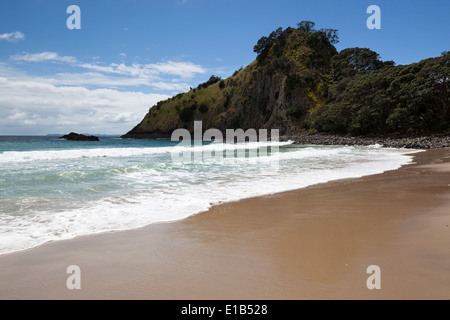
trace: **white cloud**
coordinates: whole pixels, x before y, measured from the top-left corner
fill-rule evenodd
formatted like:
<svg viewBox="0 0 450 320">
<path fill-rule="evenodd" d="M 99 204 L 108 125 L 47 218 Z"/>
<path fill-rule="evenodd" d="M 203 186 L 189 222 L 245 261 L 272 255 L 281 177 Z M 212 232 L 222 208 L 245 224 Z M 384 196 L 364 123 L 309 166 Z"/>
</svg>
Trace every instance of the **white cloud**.
<svg viewBox="0 0 450 320">
<path fill-rule="evenodd" d="M 25 39 L 25 35 L 21 32 L 20 31 L 16 31 L 11 33 L 6 33 L 0 34 L 0 40 L 5 40 L 11 42 L 17 42 Z"/>
<path fill-rule="evenodd" d="M 23 120 L 27 118 L 27 114 L 25 112 L 15 111 L 8 117 L 8 119 L 13 120 Z"/>
<path fill-rule="evenodd" d="M 128 77 L 110 76 L 95 72 L 88 72 L 84 73 L 59 73 L 50 77 L 40 77 L 38 81 L 60 86 L 62 85 L 71 86 L 89 86 L 113 88 L 128 87 L 145 86 L 160 90 L 178 92 L 186 91 L 191 87 L 187 83 L 155 81 L 151 79 L 140 77 Z"/>
<path fill-rule="evenodd" d="M 184 83 L 179 83 L 171 82 L 173 83 L 163 82 L 151 82 L 150 85 L 154 88 L 159 90 L 174 91 L 179 92 L 183 92 L 188 91 L 190 87 L 188 84 Z"/>
<path fill-rule="evenodd" d="M 115 74 L 120 75 L 140 77 L 144 77 L 148 78 L 156 76 L 157 72 L 156 71 L 146 70 L 140 65 L 138 64 L 127 65 L 123 63 L 119 64 L 113 63 L 108 66 L 104 66 L 97 64 L 83 63 L 78 66 L 85 69 L 92 70 L 103 73 Z"/>
<path fill-rule="evenodd" d="M 116 87 L 147 86 L 152 87 L 158 90 L 179 91 L 177 92 L 188 90 L 190 86 L 186 83 L 180 83 L 179 80 L 190 79 L 200 74 L 206 73 L 206 69 L 191 62 L 179 62 L 169 61 L 150 64 L 140 64 L 136 63 L 129 65 L 123 63 L 112 63 L 108 65 L 103 65 L 100 63 L 90 63 L 80 62 L 77 58 L 70 56 L 62 56 L 55 52 L 28 53 L 24 53 L 11 56 L 10 59 L 16 62 L 27 62 L 31 63 L 44 62 L 56 62 L 69 64 L 70 66 L 88 70 L 88 72 L 66 73 L 62 73 L 52 76 L 42 77 L 47 82 L 57 85 L 79 85 Z M 165 80 L 167 76 L 175 76 L 181 78 L 175 80 L 179 83 L 174 83 L 173 79 Z M 120 57 L 126 57 L 126 53 L 120 53 Z"/>
<path fill-rule="evenodd" d="M 62 133 L 79 130 L 83 132 L 108 133 L 126 133 L 140 121 L 151 106 L 161 100 L 169 98 L 169 95 L 152 94 L 130 91 L 120 91 L 112 89 L 98 89 L 92 90 L 82 87 L 58 87 L 49 83 L 44 83 L 30 79 L 26 81 L 11 80 L 0 76 L 0 134 L 28 133 L 33 134 L 42 134 L 54 132 Z"/>
<path fill-rule="evenodd" d="M 11 59 L 18 62 L 36 62 L 53 61 L 65 63 L 73 64 L 77 63 L 77 59 L 75 57 L 67 56 L 60 56 L 58 53 L 54 52 L 42 52 L 40 53 L 33 53 L 35 54 L 28 53 L 24 53 L 20 55 L 17 55 L 11 56 Z"/>
<path fill-rule="evenodd" d="M 190 90 L 187 80 L 207 72 L 204 68 L 191 62 L 179 62 L 171 61 L 143 64 L 135 63 L 131 64 L 119 63 L 103 64 L 97 58 L 95 63 L 83 62 L 72 56 L 64 56 L 51 51 L 36 53 L 24 53 L 11 56 L 9 61 L 18 62 L 15 66 L 0 62 L 0 134 L 31 134 L 64 133 L 75 131 L 97 133 L 125 133 L 139 123 L 150 107 L 176 93 Z M 57 73 L 42 75 L 31 75 L 22 67 L 24 63 L 58 63 Z M 138 88 L 142 86 L 171 94 L 142 93 Z M 68 69 L 61 72 L 65 64 Z"/>
<path fill-rule="evenodd" d="M 145 68 L 152 70 L 156 70 L 161 73 L 173 75 L 180 76 L 184 78 L 190 78 L 197 74 L 203 74 L 207 71 L 203 67 L 194 64 L 190 62 L 178 62 L 168 61 L 163 63 L 151 64 L 145 65 Z"/>
<path fill-rule="evenodd" d="M 139 64 L 135 63 L 127 66 L 125 63 L 105 65 L 79 62 L 75 57 L 69 56 L 61 56 L 55 52 L 42 52 L 40 53 L 27 53 L 11 56 L 11 60 L 18 62 L 62 62 L 77 66 L 85 69 L 92 70 L 103 73 L 115 74 L 138 77 L 153 78 L 159 75 L 169 75 L 178 76 L 182 78 L 191 78 L 199 74 L 203 74 L 207 71 L 202 66 L 194 64 L 190 62 L 175 62 L 173 61 L 161 62 L 153 64 Z M 127 55 L 121 52 L 119 55 L 123 58 Z"/>
<path fill-rule="evenodd" d="M 199 65 L 194 64 L 190 62 L 178 62 L 170 61 L 151 64 L 140 64 L 136 63 L 129 65 L 122 63 L 112 63 L 108 65 L 103 65 L 100 63 L 90 63 L 80 62 L 77 58 L 70 56 L 62 56 L 55 52 L 28 53 L 24 53 L 10 56 L 11 61 L 33 63 L 46 62 L 55 63 L 53 62 L 65 63 L 73 67 L 87 70 L 87 72 L 65 73 L 58 73 L 54 75 L 47 76 L 35 77 L 32 79 L 59 86 L 63 85 L 72 86 L 86 86 L 109 87 L 115 88 L 124 87 L 145 86 L 160 90 L 175 92 L 182 92 L 188 90 L 191 86 L 182 80 L 190 79 L 200 74 L 206 73 L 206 69 Z M 15 79 L 22 79 L 27 77 L 22 74 Z M 14 74 L 14 70 L 10 67 L 8 74 Z M 169 75 L 172 79 L 166 79 Z M 179 78 L 173 80 L 174 76 Z M 121 56 L 126 56 L 123 52 Z"/>
<path fill-rule="evenodd" d="M 54 75 L 45 77 L 40 77 L 39 81 L 59 86 L 85 86 L 100 87 L 115 88 L 124 87 L 147 86 L 152 86 L 151 83 L 148 79 L 124 77 L 110 76 L 97 72 L 87 72 L 83 73 L 58 73 Z M 37 76 L 35 79 L 38 80 Z"/>
<path fill-rule="evenodd" d="M 191 78 L 198 74 L 203 74 L 207 71 L 202 66 L 194 64 L 190 62 L 180 62 L 168 61 L 154 64 L 137 64 L 127 65 L 123 63 L 119 64 L 112 63 L 108 66 L 104 66 L 97 64 L 83 63 L 78 66 L 87 69 L 94 70 L 99 72 L 132 76 L 137 76 L 150 78 L 154 78 L 159 75 L 173 75 L 185 78 Z"/>
</svg>

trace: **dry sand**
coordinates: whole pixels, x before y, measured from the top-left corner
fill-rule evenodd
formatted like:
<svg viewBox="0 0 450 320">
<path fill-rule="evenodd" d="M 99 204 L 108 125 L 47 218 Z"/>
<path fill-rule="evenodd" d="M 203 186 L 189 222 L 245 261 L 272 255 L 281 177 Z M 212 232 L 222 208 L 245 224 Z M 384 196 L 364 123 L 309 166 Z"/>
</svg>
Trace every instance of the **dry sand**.
<svg viewBox="0 0 450 320">
<path fill-rule="evenodd" d="M 153 225 L 136 230 L 81 237 L 72 240 L 49 243 L 27 251 L 0 256 L 0 299 L 289 299 L 450 299 L 450 149 L 439 149 L 416 154 L 415 164 L 397 170 L 359 179 L 344 180 L 315 186 L 305 189 L 220 205 L 206 212 L 178 222 Z M 81 269 L 81 290 L 67 290 L 66 283 L 68 276 L 66 270 L 69 265 L 78 265 Z M 369 290 L 365 284 L 369 275 L 365 271 L 369 265 L 378 265 L 381 269 L 381 290 Z"/>
</svg>

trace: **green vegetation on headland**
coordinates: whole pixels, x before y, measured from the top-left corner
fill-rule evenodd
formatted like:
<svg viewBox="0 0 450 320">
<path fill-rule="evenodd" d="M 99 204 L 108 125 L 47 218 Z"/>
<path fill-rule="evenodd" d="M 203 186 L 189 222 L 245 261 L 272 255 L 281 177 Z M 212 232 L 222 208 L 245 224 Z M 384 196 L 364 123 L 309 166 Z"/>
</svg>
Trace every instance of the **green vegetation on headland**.
<svg viewBox="0 0 450 320">
<path fill-rule="evenodd" d="M 395 66 L 394 61 L 381 61 L 378 53 L 366 48 L 350 48 L 338 52 L 334 46 L 338 41 L 337 29 L 314 29 L 314 22 L 302 21 L 297 28 L 278 29 L 266 37 L 262 37 L 253 48 L 258 58 L 248 66 L 237 71 L 229 78 L 223 79 L 212 75 L 208 81 L 189 91 L 175 96 L 152 107 L 140 124 L 126 134 L 123 138 L 169 138 L 175 129 L 185 128 L 193 132 L 193 120 L 203 120 L 203 131 L 213 127 L 221 130 L 241 128 L 245 130 L 252 128 L 280 129 L 281 135 L 294 135 L 304 132 L 321 132 L 358 135 L 424 135 L 449 132 L 450 118 L 449 101 L 450 53 L 444 51 L 440 57 L 426 59 L 414 64 Z"/>
</svg>

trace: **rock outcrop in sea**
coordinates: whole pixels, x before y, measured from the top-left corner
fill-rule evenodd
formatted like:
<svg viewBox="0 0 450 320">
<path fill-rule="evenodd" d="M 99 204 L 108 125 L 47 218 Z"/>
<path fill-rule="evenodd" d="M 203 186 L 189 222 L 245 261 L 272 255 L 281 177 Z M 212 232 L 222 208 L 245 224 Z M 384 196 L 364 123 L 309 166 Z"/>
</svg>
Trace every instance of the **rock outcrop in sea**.
<svg viewBox="0 0 450 320">
<path fill-rule="evenodd" d="M 89 136 L 81 134 L 77 134 L 77 133 L 72 132 L 69 134 L 61 137 L 58 139 L 62 139 L 70 141 L 100 141 L 98 137 L 94 136 Z"/>
</svg>

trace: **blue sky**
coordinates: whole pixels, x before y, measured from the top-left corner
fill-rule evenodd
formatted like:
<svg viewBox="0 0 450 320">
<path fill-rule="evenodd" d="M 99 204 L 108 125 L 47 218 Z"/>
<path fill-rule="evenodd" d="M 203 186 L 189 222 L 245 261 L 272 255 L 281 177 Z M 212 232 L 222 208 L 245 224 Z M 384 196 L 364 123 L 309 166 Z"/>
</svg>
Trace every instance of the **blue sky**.
<svg viewBox="0 0 450 320">
<path fill-rule="evenodd" d="M 261 0 L 76 0 L 1 0 L 0 5 L 0 134 L 32 134 L 65 133 L 72 131 L 115 134 L 125 133 L 140 121 L 150 107 L 158 101 L 196 86 L 214 74 L 225 78 L 231 75 L 235 70 L 252 62 L 255 58 L 252 48 L 259 38 L 280 27 L 294 26 L 302 20 L 315 21 L 317 28 L 338 28 L 340 39 L 338 50 L 350 47 L 368 47 L 379 53 L 384 60 L 393 60 L 398 64 L 408 64 L 425 58 L 439 56 L 442 51 L 449 49 L 450 31 L 448 20 L 450 5 L 448 0 L 419 1 L 415 0 L 291 0 L 266 1 Z M 374 4 L 381 8 L 381 30 L 370 30 L 366 27 L 367 7 Z M 81 10 L 81 30 L 69 30 L 65 23 L 70 15 L 65 12 L 69 5 L 78 5 Z"/>
</svg>

